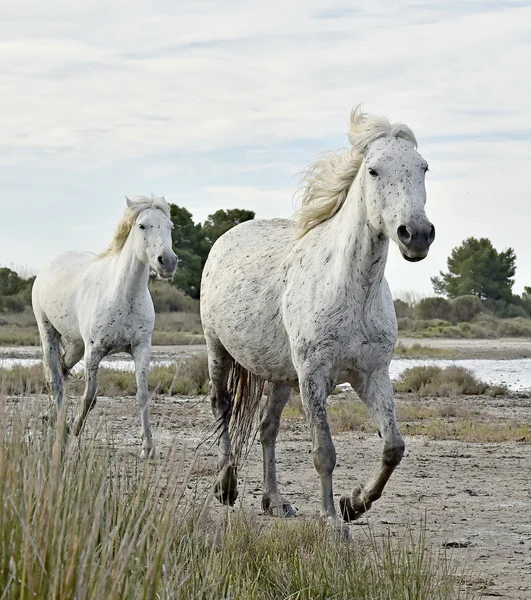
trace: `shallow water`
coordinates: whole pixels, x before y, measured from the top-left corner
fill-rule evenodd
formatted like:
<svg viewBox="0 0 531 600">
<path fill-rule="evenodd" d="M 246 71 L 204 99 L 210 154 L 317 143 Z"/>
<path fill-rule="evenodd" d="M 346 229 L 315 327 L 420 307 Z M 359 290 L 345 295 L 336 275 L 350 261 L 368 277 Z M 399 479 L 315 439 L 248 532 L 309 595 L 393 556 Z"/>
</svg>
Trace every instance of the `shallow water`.
<svg viewBox="0 0 531 600">
<path fill-rule="evenodd" d="M 462 366 L 470 370 L 480 379 L 491 385 L 504 385 L 513 391 L 531 390 L 531 359 L 492 360 L 488 359 L 458 359 L 454 360 L 440 359 L 410 359 L 400 358 L 391 360 L 390 371 L 391 379 L 396 380 L 406 368 L 423 365 L 435 365 L 443 368 L 452 365 Z M 101 364 L 104 367 L 119 370 L 133 371 L 134 367 L 132 359 L 125 358 L 119 357 L 114 357 L 103 360 Z M 41 362 L 39 358 L 18 357 L 14 358 L 0 358 L 0 367 L 11 368 L 15 365 L 32 366 Z M 159 359 L 156 358 L 152 360 L 151 366 L 168 366 L 176 361 L 169 359 Z M 74 370 L 83 369 L 80 364 Z"/>
</svg>

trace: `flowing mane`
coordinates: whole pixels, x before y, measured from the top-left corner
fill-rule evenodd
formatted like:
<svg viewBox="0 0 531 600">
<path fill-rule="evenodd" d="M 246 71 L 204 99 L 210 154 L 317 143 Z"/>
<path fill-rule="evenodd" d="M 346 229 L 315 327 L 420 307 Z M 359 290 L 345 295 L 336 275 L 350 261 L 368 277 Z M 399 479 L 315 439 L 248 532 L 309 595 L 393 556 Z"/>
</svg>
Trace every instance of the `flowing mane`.
<svg viewBox="0 0 531 600">
<path fill-rule="evenodd" d="M 361 112 L 361 107 L 357 106 L 352 110 L 348 135 L 352 147 L 348 149 L 337 152 L 332 151 L 323 153 L 320 158 L 306 172 L 302 180 L 301 207 L 296 215 L 296 236 L 300 239 L 313 228 L 332 217 L 339 211 L 347 196 L 350 188 L 363 162 L 368 145 L 372 142 L 382 137 L 399 137 L 409 140 L 416 146 L 416 139 L 410 128 L 403 124 L 392 124 L 383 116 L 372 116 Z"/>
<path fill-rule="evenodd" d="M 170 209 L 164 197 L 156 197 L 152 195 L 151 197 L 143 196 L 135 196 L 132 200 L 133 206 L 128 206 L 125 211 L 123 216 L 116 228 L 112 239 L 108 247 L 98 254 L 97 259 L 118 254 L 121 251 L 138 216 L 141 212 L 149 208 L 159 208 L 169 219 L 170 215 Z"/>
</svg>

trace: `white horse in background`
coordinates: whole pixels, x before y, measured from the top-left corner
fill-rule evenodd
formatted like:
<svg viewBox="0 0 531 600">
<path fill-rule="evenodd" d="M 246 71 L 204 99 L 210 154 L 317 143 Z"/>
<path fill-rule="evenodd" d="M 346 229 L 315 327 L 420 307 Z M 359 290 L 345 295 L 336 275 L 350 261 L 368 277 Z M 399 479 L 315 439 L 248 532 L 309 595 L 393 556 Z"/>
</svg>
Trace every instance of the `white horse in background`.
<svg viewBox="0 0 531 600">
<path fill-rule="evenodd" d="M 78 436 L 88 413 L 95 404 L 97 389 L 97 375 L 100 362 L 106 355 L 122 351 L 130 353 L 134 359 L 137 388 L 137 399 L 141 415 L 143 439 L 142 458 L 154 455 L 148 412 L 148 376 L 151 353 L 151 339 L 155 318 L 153 303 L 148 288 L 149 273 L 151 268 L 163 279 L 171 279 L 177 264 L 177 258 L 172 249 L 170 210 L 164 198 L 139 196 L 127 201 L 127 207 L 108 248 L 96 256 L 92 253 L 71 251 L 58 254 L 42 267 L 35 280 L 32 292 L 32 302 L 41 338 L 45 371 L 53 396 L 59 410 L 63 397 L 63 378 L 78 361 L 84 357 L 85 388 L 73 426 L 73 433 Z"/>
<path fill-rule="evenodd" d="M 389 123 L 385 118 L 365 115 L 356 109 L 352 112 L 349 136 L 351 149 L 326 155 L 309 169 L 298 220 L 254 220 L 238 225 L 216 240 L 202 273 L 201 312 L 208 353 L 212 410 L 220 422 L 219 465 L 216 494 L 223 503 L 233 504 L 237 496 L 236 468 L 239 454 L 249 435 L 265 381 L 269 382 L 267 399 L 261 406 L 260 436 L 263 450 L 264 485 L 262 501 L 263 509 L 274 514 L 294 515 L 294 509 L 278 491 L 275 462 L 275 446 L 281 414 L 293 386 L 298 385 L 311 432 L 314 464 L 320 478 L 322 514 L 333 520 L 337 518 L 333 498 L 332 475 L 337 460 L 327 418 L 326 399 L 339 382 L 349 382 L 367 407 L 383 439 L 383 461 L 376 475 L 362 488 L 357 487 L 340 501 L 341 514 L 347 521 L 359 517 L 379 497 L 404 452 L 404 443 L 395 419 L 393 390 L 388 369 L 397 338 L 397 323 L 391 295 L 384 273 L 390 239 L 396 243 L 406 261 L 419 261 L 426 257 L 436 232 L 425 214 L 425 174 L 429 166 L 416 149 L 415 136 L 406 125 Z"/>
</svg>

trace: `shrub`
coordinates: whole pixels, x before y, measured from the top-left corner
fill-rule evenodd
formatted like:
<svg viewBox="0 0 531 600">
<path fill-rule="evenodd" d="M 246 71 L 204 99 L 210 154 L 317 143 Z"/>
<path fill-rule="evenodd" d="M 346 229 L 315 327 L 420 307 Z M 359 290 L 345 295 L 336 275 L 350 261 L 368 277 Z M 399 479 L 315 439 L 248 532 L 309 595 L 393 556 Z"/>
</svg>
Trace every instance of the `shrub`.
<svg viewBox="0 0 531 600">
<path fill-rule="evenodd" d="M 475 375 L 467 369 L 459 366 L 450 366 L 443 369 L 436 366 L 419 366 L 406 369 L 401 375 L 394 386 L 396 392 L 418 393 L 422 395 L 443 396 L 452 396 L 460 394 L 465 394 L 476 395 L 485 393 L 488 388 L 487 384 L 477 379 Z"/>
<path fill-rule="evenodd" d="M 441 319 L 446 321 L 450 320 L 452 311 L 452 306 L 448 300 L 440 297 L 428 297 L 419 301 L 415 308 L 415 312 L 418 318 L 427 320 L 434 319 Z"/>
<path fill-rule="evenodd" d="M 149 388 L 151 393 L 156 392 L 163 395 L 171 395 L 175 394 L 192 395 L 207 393 L 209 380 L 206 354 L 196 354 L 179 360 L 174 364 L 167 366 L 154 365 L 149 372 Z M 42 365 L 39 364 L 31 367 L 16 365 L 12 369 L 0 368 L 0 394 L 12 396 L 43 393 L 48 388 L 44 380 Z M 134 395 L 136 391 L 136 383 L 134 371 L 124 371 L 106 368 L 100 368 L 98 378 L 98 395 L 103 396 L 115 396 Z M 84 384 L 84 379 L 81 373 L 73 376 L 67 383 L 69 387 L 68 393 L 81 394 Z"/>
<path fill-rule="evenodd" d="M 504 320 L 497 326 L 497 335 L 500 337 L 531 337 L 531 319 L 515 318 L 516 319 Z"/>
<path fill-rule="evenodd" d="M 190 312 L 199 313 L 199 302 L 196 300 L 186 295 L 171 284 L 167 282 L 159 281 L 149 281 L 149 288 L 155 308 L 156 313 L 169 312 Z"/>
<path fill-rule="evenodd" d="M 470 321 L 484 309 L 481 301 L 477 296 L 471 295 L 466 295 L 455 298 L 450 301 L 451 312 L 451 316 L 454 321 L 458 323 Z"/>
<path fill-rule="evenodd" d="M 411 312 L 410 306 L 404 301 L 400 299 L 396 299 L 394 302 L 395 312 L 398 319 L 405 317 L 409 317 Z"/>
</svg>

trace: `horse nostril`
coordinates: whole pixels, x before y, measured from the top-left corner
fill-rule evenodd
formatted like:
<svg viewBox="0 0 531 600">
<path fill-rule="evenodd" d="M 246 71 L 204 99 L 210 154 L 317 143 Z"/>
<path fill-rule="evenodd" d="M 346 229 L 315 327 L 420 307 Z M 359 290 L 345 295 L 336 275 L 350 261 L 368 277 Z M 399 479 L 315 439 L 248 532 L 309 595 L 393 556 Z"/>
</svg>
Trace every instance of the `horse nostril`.
<svg viewBox="0 0 531 600">
<path fill-rule="evenodd" d="M 407 246 L 411 241 L 412 239 L 412 234 L 408 227 L 404 225 L 402 225 L 397 228 L 397 234 L 398 238 L 403 244 Z"/>
<path fill-rule="evenodd" d="M 158 258 L 158 262 L 162 265 L 164 266 L 164 260 L 162 256 L 159 256 Z"/>
<path fill-rule="evenodd" d="M 435 237 L 435 228 L 432 224 L 431 227 L 430 231 L 428 235 L 428 243 L 430 244 L 434 241 Z"/>
</svg>

